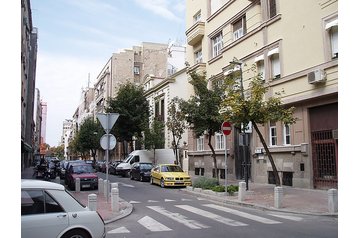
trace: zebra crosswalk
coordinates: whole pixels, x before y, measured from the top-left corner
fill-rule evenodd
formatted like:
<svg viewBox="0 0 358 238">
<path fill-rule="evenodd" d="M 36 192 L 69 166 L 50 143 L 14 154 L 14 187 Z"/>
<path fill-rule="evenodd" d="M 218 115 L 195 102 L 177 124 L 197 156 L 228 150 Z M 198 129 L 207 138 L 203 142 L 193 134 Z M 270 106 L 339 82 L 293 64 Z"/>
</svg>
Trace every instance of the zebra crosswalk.
<svg viewBox="0 0 358 238">
<path fill-rule="evenodd" d="M 178 223 L 190 229 L 209 229 L 215 222 L 233 227 L 243 227 L 251 225 L 254 222 L 269 225 L 276 225 L 281 223 L 285 220 L 294 221 L 298 222 L 302 221 L 302 217 L 271 212 L 266 214 L 269 218 L 252 214 L 223 206 L 209 203 L 207 204 L 201 204 L 197 206 L 186 205 L 186 204 L 181 205 L 170 203 L 166 203 L 170 205 L 163 208 L 162 204 L 154 205 L 156 204 L 144 206 L 150 210 L 153 211 L 158 215 L 151 213 L 152 217 L 148 215 L 142 217 L 137 220 L 137 225 L 133 224 L 129 227 L 123 226 L 109 230 L 106 234 L 121 234 L 130 233 L 134 230 L 133 226 L 136 227 L 135 230 L 139 229 L 138 226 L 146 229 L 151 232 L 172 231 L 179 228 L 172 223 L 174 222 Z M 189 218 L 192 214 L 196 219 Z M 251 221 L 249 225 L 248 219 Z"/>
</svg>

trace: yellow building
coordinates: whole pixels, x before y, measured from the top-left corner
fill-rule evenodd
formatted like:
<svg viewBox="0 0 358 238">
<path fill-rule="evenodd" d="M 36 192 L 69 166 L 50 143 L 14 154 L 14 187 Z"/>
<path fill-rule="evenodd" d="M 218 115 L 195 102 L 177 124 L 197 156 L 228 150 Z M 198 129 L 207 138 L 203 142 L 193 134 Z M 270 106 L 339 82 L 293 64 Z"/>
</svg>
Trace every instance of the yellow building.
<svg viewBox="0 0 358 238">
<path fill-rule="evenodd" d="M 269 89 L 267 96 L 270 97 L 283 90 L 282 101 L 285 105 L 296 107 L 294 116 L 298 118 L 297 123 L 287 127 L 280 122 L 272 122 L 260 128 L 273 155 L 283 185 L 307 188 L 318 188 L 337 187 L 338 177 L 338 0 L 302 0 L 298 1 L 266 0 L 187 0 L 186 28 L 187 44 L 187 60 L 190 65 L 189 70 L 201 71 L 205 70 L 209 79 L 222 77 L 233 58 L 243 61 L 243 84 L 246 89 L 254 73 L 249 70 L 253 64 L 257 67 L 257 73 L 262 73 L 264 82 Z M 248 152 L 250 181 L 258 183 L 274 183 L 271 165 L 263 150 L 257 134 L 253 132 L 248 134 L 249 146 Z M 213 168 L 210 150 L 206 146 L 206 138 L 204 134 L 201 138 L 189 137 L 189 169 L 193 174 L 211 177 Z M 228 179 L 243 179 L 245 166 L 242 154 L 245 147 L 241 145 L 242 136 L 234 131 L 229 139 Z M 220 154 L 218 159 L 219 175 L 223 179 L 224 163 L 224 150 L 219 146 L 216 151 Z M 218 134 L 215 138 L 218 145 L 223 136 Z"/>
</svg>

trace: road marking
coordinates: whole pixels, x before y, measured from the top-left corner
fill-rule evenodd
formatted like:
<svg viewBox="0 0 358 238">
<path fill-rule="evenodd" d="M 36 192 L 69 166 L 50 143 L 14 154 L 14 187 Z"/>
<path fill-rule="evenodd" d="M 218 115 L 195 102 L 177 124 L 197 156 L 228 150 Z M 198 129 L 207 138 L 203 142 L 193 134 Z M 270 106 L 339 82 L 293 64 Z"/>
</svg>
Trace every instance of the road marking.
<svg viewBox="0 0 358 238">
<path fill-rule="evenodd" d="M 197 200 L 207 200 L 207 199 L 199 197 L 198 196 Z"/>
<path fill-rule="evenodd" d="M 131 201 L 128 203 L 133 204 L 137 204 L 142 202 L 136 201 Z"/>
<path fill-rule="evenodd" d="M 107 233 L 107 234 L 111 234 L 124 233 L 130 233 L 130 231 L 124 227 L 119 227 L 119 228 L 112 230 L 108 232 Z"/>
<path fill-rule="evenodd" d="M 188 199 L 182 198 L 181 201 L 192 201 L 192 199 Z"/>
<path fill-rule="evenodd" d="M 175 205 L 175 206 L 193 213 L 206 217 L 224 224 L 231 226 L 247 226 L 247 224 L 240 222 L 227 218 L 221 216 L 204 210 L 187 205 Z"/>
<path fill-rule="evenodd" d="M 281 223 L 281 222 L 273 220 L 258 216 L 247 213 L 221 206 L 213 204 L 205 204 L 203 206 L 212 208 L 232 214 L 249 219 L 266 224 L 277 224 Z"/>
<path fill-rule="evenodd" d="M 153 200 L 149 200 L 146 202 L 151 203 L 155 203 L 160 201 Z"/>
<path fill-rule="evenodd" d="M 186 217 L 178 213 L 173 213 L 164 209 L 163 207 L 157 206 L 146 206 L 149 208 L 163 215 L 188 227 L 192 229 L 196 229 L 209 228 L 209 227 L 194 220 L 190 220 Z"/>
<path fill-rule="evenodd" d="M 295 216 L 292 216 L 280 214 L 269 213 L 269 215 L 285 219 L 296 221 L 301 221 L 303 218 Z"/>
<path fill-rule="evenodd" d="M 176 201 L 177 200 L 166 199 L 163 201 L 168 202 Z"/>
<path fill-rule="evenodd" d="M 117 182 L 120 184 L 125 187 L 129 187 L 133 188 L 136 187 L 130 184 L 126 184 L 121 182 Z"/>
<path fill-rule="evenodd" d="M 149 230 L 154 232 L 161 231 L 168 231 L 173 230 L 155 220 L 152 218 L 148 216 L 146 216 L 137 221 L 143 226 Z"/>
</svg>

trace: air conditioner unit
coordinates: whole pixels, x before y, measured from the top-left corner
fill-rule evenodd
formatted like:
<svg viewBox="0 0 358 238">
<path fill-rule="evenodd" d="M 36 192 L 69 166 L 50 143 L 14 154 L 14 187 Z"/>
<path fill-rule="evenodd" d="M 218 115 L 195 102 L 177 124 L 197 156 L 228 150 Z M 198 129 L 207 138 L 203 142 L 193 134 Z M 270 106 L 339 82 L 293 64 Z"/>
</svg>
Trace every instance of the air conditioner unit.
<svg viewBox="0 0 358 238">
<path fill-rule="evenodd" d="M 324 82 L 326 81 L 326 72 L 325 74 L 324 70 L 315 70 L 307 74 L 308 82 L 308 83 L 313 84 Z"/>
</svg>

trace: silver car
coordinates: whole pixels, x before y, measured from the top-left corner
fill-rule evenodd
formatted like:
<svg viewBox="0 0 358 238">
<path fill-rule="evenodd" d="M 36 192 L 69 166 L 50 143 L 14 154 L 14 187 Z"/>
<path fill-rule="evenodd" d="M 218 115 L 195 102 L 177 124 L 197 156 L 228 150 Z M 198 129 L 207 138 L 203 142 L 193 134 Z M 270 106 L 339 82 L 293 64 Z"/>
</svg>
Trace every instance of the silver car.
<svg viewBox="0 0 358 238">
<path fill-rule="evenodd" d="M 40 180 L 22 179 L 21 184 L 21 237 L 26 238 L 37 238 L 41 237 L 52 238 L 102 238 L 106 236 L 104 221 L 96 211 L 92 211 L 87 207 L 78 202 L 62 185 L 55 183 Z"/>
</svg>

